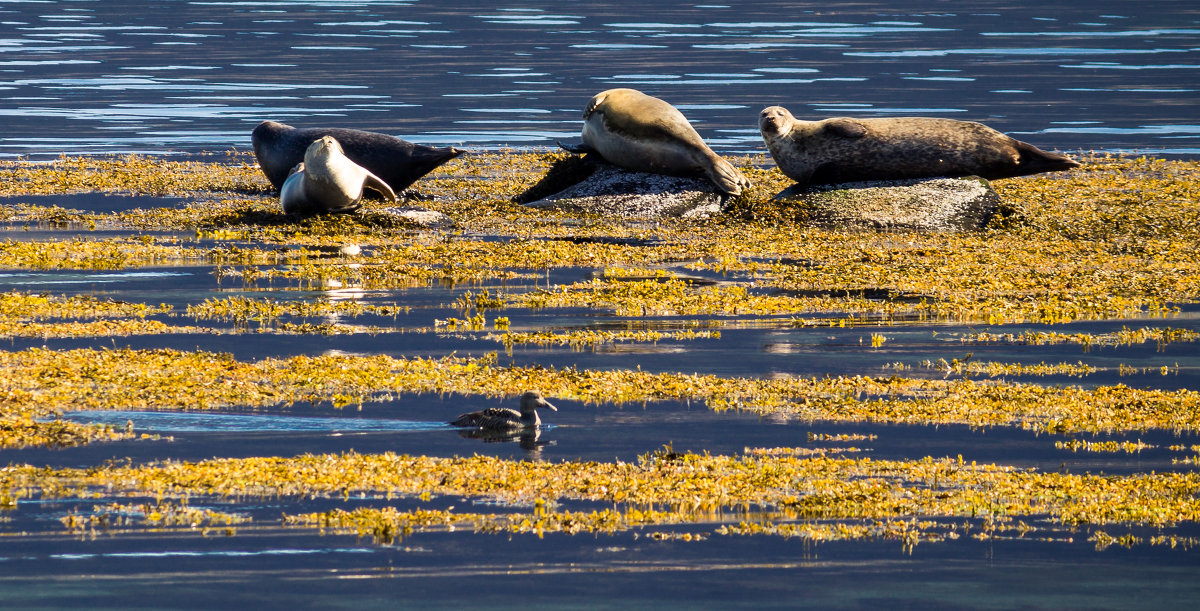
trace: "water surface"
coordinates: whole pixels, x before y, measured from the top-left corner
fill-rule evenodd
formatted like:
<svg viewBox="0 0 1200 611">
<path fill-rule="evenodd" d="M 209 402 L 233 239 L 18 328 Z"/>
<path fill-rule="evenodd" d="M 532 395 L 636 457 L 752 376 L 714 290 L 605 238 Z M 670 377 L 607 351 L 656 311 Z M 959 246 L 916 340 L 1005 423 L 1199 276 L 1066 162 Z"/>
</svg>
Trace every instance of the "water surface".
<svg viewBox="0 0 1200 611">
<path fill-rule="evenodd" d="M 563 3 L 545 1 L 449 3 L 423 1 L 337 2 L 179 1 L 157 3 L 47 0 L 0 5 L 0 114 L 7 128 L 0 135 L 0 155 L 37 157 L 98 152 L 166 153 L 247 149 L 251 128 L 265 118 L 303 126 L 336 125 L 378 130 L 428 144 L 452 144 L 474 148 L 547 147 L 579 133 L 581 108 L 594 93 L 612 87 L 636 87 L 678 105 L 716 149 L 734 153 L 764 153 L 756 116 L 765 105 L 783 104 L 799 117 L 919 115 L 981 121 L 1045 148 L 1181 156 L 1200 155 L 1200 114 L 1196 106 L 1200 68 L 1200 13 L 1187 2 L 1130 3 L 1107 0 L 1089 3 L 1015 6 L 998 2 L 915 3 L 845 3 L 811 9 L 779 1 L 656 4 L 651 19 L 635 1 Z"/>
</svg>

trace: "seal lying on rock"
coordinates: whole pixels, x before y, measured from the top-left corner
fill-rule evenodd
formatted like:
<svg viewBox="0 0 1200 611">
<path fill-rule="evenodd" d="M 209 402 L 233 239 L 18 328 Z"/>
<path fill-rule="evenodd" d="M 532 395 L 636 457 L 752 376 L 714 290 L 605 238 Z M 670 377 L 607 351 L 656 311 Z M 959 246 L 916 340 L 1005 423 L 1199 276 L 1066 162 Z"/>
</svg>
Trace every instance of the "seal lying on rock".
<svg viewBox="0 0 1200 611">
<path fill-rule="evenodd" d="M 310 128 L 300 129 L 272 121 L 263 121 L 252 131 L 252 143 L 256 158 L 265 175 L 276 189 L 280 189 L 294 167 L 302 161 L 310 144 L 325 135 L 336 138 L 349 159 L 382 179 L 395 192 L 400 192 L 439 166 L 463 153 L 461 149 L 431 147 L 412 143 L 386 134 L 342 128 Z"/>
<path fill-rule="evenodd" d="M 631 170 L 682 177 L 705 176 L 723 193 L 737 195 L 751 183 L 733 166 L 710 149 L 683 115 L 667 102 L 632 89 L 611 89 L 595 95 L 589 102 L 583 114 L 585 121 L 582 131 L 584 146 L 568 150 L 575 152 L 595 152 L 612 164 Z"/>
<path fill-rule="evenodd" d="M 387 183 L 347 157 L 339 143 L 334 137 L 326 135 L 313 142 L 306 150 L 303 163 L 298 164 L 280 188 L 280 199 L 285 213 L 315 214 L 324 213 L 344 213 L 357 211 L 364 188 L 370 188 L 381 193 L 390 201 L 395 202 L 396 196 Z"/>
<path fill-rule="evenodd" d="M 976 175 L 988 179 L 1012 177 L 1073 168 L 1080 164 L 1064 155 L 1043 151 L 979 123 L 937 118 L 832 118 L 821 121 L 798 121 L 785 107 L 773 106 L 762 110 L 759 125 L 763 138 L 774 160 L 784 174 L 801 184 L 826 184 L 858 181 Z"/>
</svg>

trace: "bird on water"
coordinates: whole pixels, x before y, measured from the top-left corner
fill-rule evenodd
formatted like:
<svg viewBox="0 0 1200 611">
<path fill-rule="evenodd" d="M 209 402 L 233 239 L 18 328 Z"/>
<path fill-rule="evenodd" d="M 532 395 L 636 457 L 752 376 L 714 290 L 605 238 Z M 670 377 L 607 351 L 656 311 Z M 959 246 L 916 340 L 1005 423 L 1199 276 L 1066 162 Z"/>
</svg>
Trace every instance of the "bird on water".
<svg viewBox="0 0 1200 611">
<path fill-rule="evenodd" d="M 463 414 L 449 424 L 453 426 L 491 430 L 506 430 L 536 428 L 541 425 L 541 420 L 538 415 L 537 409 L 544 408 L 557 411 L 556 407 L 545 399 L 541 392 L 532 390 L 524 393 L 520 400 L 520 411 L 509 408 L 494 407 L 479 411 Z"/>
</svg>

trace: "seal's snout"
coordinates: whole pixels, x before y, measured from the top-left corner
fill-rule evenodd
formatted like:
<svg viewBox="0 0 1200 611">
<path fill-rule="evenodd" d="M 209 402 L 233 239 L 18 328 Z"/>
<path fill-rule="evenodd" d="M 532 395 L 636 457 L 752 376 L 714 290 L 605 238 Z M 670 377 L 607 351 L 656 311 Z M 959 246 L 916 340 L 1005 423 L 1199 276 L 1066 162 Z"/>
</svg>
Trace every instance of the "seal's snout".
<svg viewBox="0 0 1200 611">
<path fill-rule="evenodd" d="M 312 143 L 310 147 L 310 152 L 326 155 L 334 153 L 344 153 L 340 143 L 333 136 L 325 135 Z"/>
<path fill-rule="evenodd" d="M 765 109 L 760 113 L 760 130 L 765 133 L 777 134 L 782 132 L 784 127 L 787 123 L 786 111 L 782 108 L 777 106 L 773 106 Z"/>
</svg>

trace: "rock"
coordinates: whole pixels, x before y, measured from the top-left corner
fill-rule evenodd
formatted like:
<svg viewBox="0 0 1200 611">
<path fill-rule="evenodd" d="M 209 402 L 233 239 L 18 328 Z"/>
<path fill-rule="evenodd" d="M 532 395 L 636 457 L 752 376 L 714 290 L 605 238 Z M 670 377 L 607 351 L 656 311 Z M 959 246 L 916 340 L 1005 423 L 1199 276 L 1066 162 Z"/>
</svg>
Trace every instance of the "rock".
<svg viewBox="0 0 1200 611">
<path fill-rule="evenodd" d="M 667 176 L 626 170 L 588 156 L 584 158 L 575 157 L 556 162 L 541 181 L 514 199 L 518 203 L 537 208 L 567 209 L 597 215 L 630 218 L 700 218 L 719 213 L 724 198 L 708 180 Z"/>
<path fill-rule="evenodd" d="M 454 225 L 452 219 L 444 213 L 418 206 L 398 206 L 379 209 L 373 213 L 377 214 L 402 219 L 422 227 L 431 229 L 444 228 Z"/>
<path fill-rule="evenodd" d="M 772 199 L 807 209 L 809 222 L 820 225 L 922 230 L 929 231 L 968 231 L 982 229 L 997 211 L 1001 199 L 984 178 L 972 176 L 963 178 L 945 178 L 872 181 L 802 187 L 796 184 L 780 192 Z"/>
</svg>

